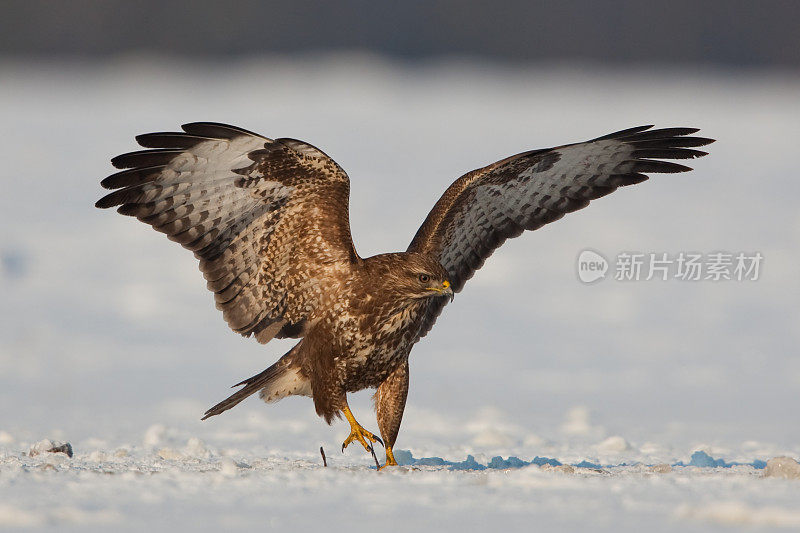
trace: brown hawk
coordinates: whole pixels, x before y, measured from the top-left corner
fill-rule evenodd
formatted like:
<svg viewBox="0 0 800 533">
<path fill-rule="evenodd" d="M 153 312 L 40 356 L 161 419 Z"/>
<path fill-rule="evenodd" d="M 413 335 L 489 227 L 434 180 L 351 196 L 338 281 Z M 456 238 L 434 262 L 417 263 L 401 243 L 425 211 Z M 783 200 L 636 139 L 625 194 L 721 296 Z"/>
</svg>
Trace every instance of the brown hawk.
<svg viewBox="0 0 800 533">
<path fill-rule="evenodd" d="M 358 423 L 348 407 L 346 393 L 373 387 L 378 426 L 387 452 L 385 466 L 397 464 L 392 454 L 408 393 L 409 373 L 408 357 L 413 345 L 428 333 L 444 307 L 504 241 L 558 219 L 621 187 L 646 181 L 646 173 L 688 172 L 688 167 L 662 159 L 688 159 L 707 154 L 693 149 L 714 141 L 692 136 L 694 128 L 651 129 L 652 125 L 630 128 L 586 142 L 520 153 L 468 173 L 456 180 L 436 203 L 406 251 L 361 258 L 352 243 L 348 217 L 349 177 L 330 157 L 310 144 L 289 138 L 270 139 L 244 129 L 217 123 L 193 123 L 182 126 L 183 132 L 144 134 L 135 139 L 146 149 L 116 156 L 111 163 L 122 170 L 102 180 L 103 187 L 116 190 L 97 202 L 97 208 L 117 206 L 120 213 L 138 218 L 193 252 L 226 322 L 235 331 L 265 343 L 276 337 L 303 339 L 273 365 L 241 383 L 243 388 L 205 413 L 204 419 L 229 409 L 256 392 L 268 403 L 294 394 L 312 397 L 317 413 L 329 423 L 344 414 L 352 429 L 342 449 L 355 439 L 371 452 L 371 443 L 382 441 Z"/>
</svg>

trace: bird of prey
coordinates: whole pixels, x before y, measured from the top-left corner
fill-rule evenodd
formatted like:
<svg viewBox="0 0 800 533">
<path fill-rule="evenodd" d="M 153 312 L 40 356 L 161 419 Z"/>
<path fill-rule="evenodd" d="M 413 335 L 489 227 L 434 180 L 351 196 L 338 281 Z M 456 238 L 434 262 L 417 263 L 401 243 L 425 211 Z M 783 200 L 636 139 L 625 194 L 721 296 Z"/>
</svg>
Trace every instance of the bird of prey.
<svg viewBox="0 0 800 533">
<path fill-rule="evenodd" d="M 97 208 L 117 207 L 120 214 L 133 216 L 192 251 L 229 328 L 265 344 L 275 337 L 302 339 L 268 369 L 237 384 L 244 387 L 206 412 L 203 419 L 222 413 L 256 392 L 268 403 L 294 394 L 312 397 L 317 414 L 330 423 L 343 415 L 352 428 L 342 448 L 356 441 L 373 454 L 372 443 L 382 442 L 386 453 L 385 466 L 397 464 L 392 451 L 398 434 L 409 388 L 409 354 L 414 344 L 428 333 L 445 306 L 504 241 L 554 221 L 623 186 L 644 182 L 648 173 L 675 173 L 691 169 L 664 159 L 689 159 L 707 154 L 694 149 L 714 141 L 693 135 L 698 129 L 634 127 L 585 142 L 519 153 L 465 174 L 450 185 L 427 216 L 406 251 L 361 258 L 352 242 L 348 211 L 350 180 L 342 168 L 321 150 L 305 142 L 288 138 L 271 139 L 231 125 L 205 122 L 182 125 L 182 132 L 144 134 L 135 138 L 145 150 L 126 153 L 110 160 L 119 171 L 100 182 L 104 188 L 117 189 L 96 202 Z M 347 393 L 373 387 L 380 438 L 360 425 L 348 407 Z"/>
</svg>

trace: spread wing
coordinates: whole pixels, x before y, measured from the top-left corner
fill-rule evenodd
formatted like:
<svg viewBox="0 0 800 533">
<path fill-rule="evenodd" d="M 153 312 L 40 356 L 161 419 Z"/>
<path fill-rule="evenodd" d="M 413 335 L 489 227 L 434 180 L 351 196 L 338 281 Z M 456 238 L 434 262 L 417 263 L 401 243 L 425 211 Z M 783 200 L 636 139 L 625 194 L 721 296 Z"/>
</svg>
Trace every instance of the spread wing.
<svg viewBox="0 0 800 533">
<path fill-rule="evenodd" d="M 102 208 L 117 206 L 121 214 L 134 216 L 190 250 L 200 261 L 200 268 L 228 325 L 243 336 L 253 335 L 264 344 L 274 337 L 300 337 L 320 304 L 320 299 L 337 281 L 336 272 L 358 260 L 351 238 L 348 213 L 349 180 L 345 172 L 327 155 L 307 143 L 290 139 L 269 139 L 242 129 L 217 123 L 193 123 L 182 126 L 183 132 L 146 134 L 136 137 L 140 145 L 150 149 L 124 154 L 111 160 L 114 167 L 125 169 L 102 180 L 103 187 L 117 190 L 100 199 L 95 206 Z"/>
<path fill-rule="evenodd" d="M 617 132 L 586 142 L 518 154 L 465 174 L 451 185 L 435 205 L 413 239 L 408 250 L 427 253 L 435 257 L 449 273 L 454 291 L 458 292 L 488 258 L 505 240 L 518 236 L 525 230 L 534 230 L 571 212 L 587 206 L 591 200 L 607 195 L 621 186 L 636 184 L 649 179 L 644 173 L 671 173 L 689 171 L 689 167 L 661 159 L 689 159 L 707 154 L 691 148 L 709 144 L 714 140 L 689 136 L 699 130 L 692 128 L 649 129 L 653 126 L 642 126 Z M 444 298 L 430 299 L 419 338 L 427 334 L 448 300 Z"/>
</svg>

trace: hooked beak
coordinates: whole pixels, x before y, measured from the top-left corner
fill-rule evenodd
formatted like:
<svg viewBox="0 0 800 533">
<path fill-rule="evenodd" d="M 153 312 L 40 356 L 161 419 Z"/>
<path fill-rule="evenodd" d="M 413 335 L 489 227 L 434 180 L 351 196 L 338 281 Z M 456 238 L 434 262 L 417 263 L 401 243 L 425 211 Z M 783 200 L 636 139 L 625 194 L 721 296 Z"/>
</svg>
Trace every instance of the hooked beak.
<svg viewBox="0 0 800 533">
<path fill-rule="evenodd" d="M 438 295 L 449 296 L 451 303 L 454 299 L 454 293 L 451 286 L 449 282 L 445 280 L 440 287 L 434 287 L 428 288 L 425 290 L 433 291 L 438 293 Z"/>
</svg>

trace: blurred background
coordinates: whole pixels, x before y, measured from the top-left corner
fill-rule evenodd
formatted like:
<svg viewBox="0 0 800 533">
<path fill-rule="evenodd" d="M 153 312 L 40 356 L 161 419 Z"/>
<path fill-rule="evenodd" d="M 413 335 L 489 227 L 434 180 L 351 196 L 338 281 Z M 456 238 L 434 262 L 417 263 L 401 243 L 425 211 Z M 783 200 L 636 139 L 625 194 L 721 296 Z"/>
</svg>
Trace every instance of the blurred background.
<svg viewBox="0 0 800 533">
<path fill-rule="evenodd" d="M 503 246 L 447 309 L 432 333 L 413 350 L 411 395 L 398 447 L 445 456 L 452 444 L 462 451 L 562 456 L 573 438 L 592 443 L 621 434 L 646 456 L 685 458 L 701 444 L 735 460 L 787 450 L 797 452 L 800 384 L 798 282 L 797 142 L 800 137 L 800 3 L 791 1 L 427 2 L 235 2 L 9 1 L 0 2 L 0 153 L 3 193 L 0 197 L 0 431 L 6 444 L 59 436 L 73 441 L 146 443 L 153 423 L 224 442 L 236 437 L 294 453 L 315 454 L 318 441 L 334 449 L 347 432 L 342 424 L 327 429 L 307 399 L 292 399 L 267 407 L 252 399 L 221 417 L 200 424 L 202 412 L 228 394 L 228 386 L 265 368 L 292 346 L 284 341 L 262 346 L 227 330 L 190 254 L 134 220 L 94 209 L 112 156 L 135 149 L 134 134 L 178 128 L 184 122 L 208 120 L 232 123 L 268 136 L 306 139 L 334 157 L 352 178 L 351 227 L 361 256 L 404 249 L 438 196 L 458 175 L 516 152 L 584 140 L 638 124 L 701 127 L 703 135 L 719 139 L 690 174 L 660 175 Z M 578 282 L 576 256 L 587 247 L 612 257 L 621 252 L 760 252 L 765 258 L 758 282 Z M 368 392 L 354 401 L 361 423 L 374 428 Z"/>
<path fill-rule="evenodd" d="M 668 4 L 633 0 L 541 2 L 513 0 L 489 4 L 475 0 L 389 3 L 349 0 L 338 2 L 268 2 L 260 1 L 126 2 L 121 0 L 60 2 L 7 0 L 2 3 L 6 15 L 1 23 L 0 45 L 6 54 L 28 57 L 72 57 L 99 60 L 126 55 L 170 55 L 184 58 L 228 60 L 240 57 L 282 54 L 327 54 L 333 51 L 366 51 L 397 60 L 416 62 L 440 58 L 519 64 L 562 61 L 616 64 L 793 67 L 800 65 L 800 37 L 795 29 L 800 7 L 792 0 L 767 0 L 757 3 L 734 0 L 676 0 Z"/>
</svg>

